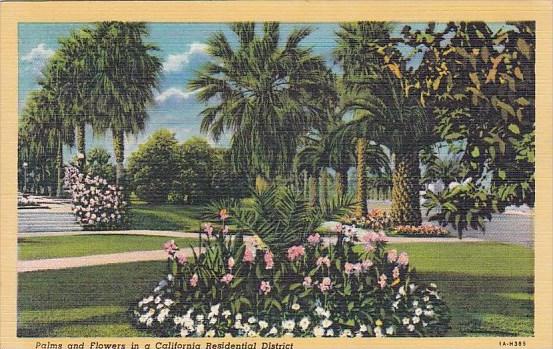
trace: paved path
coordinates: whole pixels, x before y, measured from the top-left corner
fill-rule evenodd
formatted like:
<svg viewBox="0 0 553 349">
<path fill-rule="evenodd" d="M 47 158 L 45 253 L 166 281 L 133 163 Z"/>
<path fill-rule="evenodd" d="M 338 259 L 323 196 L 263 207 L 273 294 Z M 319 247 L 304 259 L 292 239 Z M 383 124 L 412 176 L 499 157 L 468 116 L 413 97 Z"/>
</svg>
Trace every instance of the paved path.
<svg viewBox="0 0 553 349">
<path fill-rule="evenodd" d="M 124 263 L 150 261 L 159 261 L 167 259 L 167 253 L 162 250 L 155 250 L 153 251 L 137 251 L 109 254 L 95 255 L 79 257 L 58 258 L 20 261 L 17 262 L 17 272 L 25 272 L 74 268 L 80 267 Z M 192 255 L 192 248 L 180 249 L 188 256 Z"/>
</svg>

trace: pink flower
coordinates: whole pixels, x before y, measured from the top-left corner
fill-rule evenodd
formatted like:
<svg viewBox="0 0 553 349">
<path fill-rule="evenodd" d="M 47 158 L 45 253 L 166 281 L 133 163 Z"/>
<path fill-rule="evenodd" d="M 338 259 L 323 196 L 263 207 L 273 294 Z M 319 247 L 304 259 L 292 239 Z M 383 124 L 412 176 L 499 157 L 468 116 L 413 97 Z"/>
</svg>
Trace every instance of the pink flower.
<svg viewBox="0 0 553 349">
<path fill-rule="evenodd" d="M 378 283 L 382 289 L 383 288 L 387 285 L 387 276 L 385 274 L 381 274 L 380 278 L 379 279 Z"/>
<path fill-rule="evenodd" d="M 228 226 L 224 226 L 223 230 L 222 231 L 223 234 L 228 234 L 229 232 L 229 228 Z"/>
<path fill-rule="evenodd" d="M 177 247 L 174 241 L 175 240 L 169 240 L 164 243 L 163 248 L 168 254 L 172 254 L 176 251 Z"/>
<path fill-rule="evenodd" d="M 350 274 L 353 270 L 353 264 L 348 262 L 346 262 L 344 266 L 344 269 L 346 274 Z"/>
<path fill-rule="evenodd" d="M 370 260 L 364 260 L 363 262 L 362 260 L 361 267 L 363 271 L 365 271 L 369 269 L 369 268 L 373 266 L 373 262 Z"/>
<path fill-rule="evenodd" d="M 234 276 L 232 274 L 228 273 L 221 278 L 221 282 L 228 284 L 233 280 Z"/>
<path fill-rule="evenodd" d="M 189 281 L 189 282 L 192 287 L 196 287 L 198 282 L 198 276 L 196 273 L 194 274 L 193 275 Z"/>
<path fill-rule="evenodd" d="M 268 281 L 261 281 L 260 288 L 259 286 L 260 293 L 265 295 L 269 293 L 271 290 L 270 282 Z"/>
<path fill-rule="evenodd" d="M 305 249 L 303 246 L 299 245 L 297 246 L 293 246 L 288 249 L 288 258 L 290 261 L 294 261 L 305 254 Z"/>
<path fill-rule="evenodd" d="M 213 225 L 212 227 L 211 223 L 206 223 L 203 225 L 204 231 L 208 236 L 209 237 L 211 237 L 213 233 Z"/>
<path fill-rule="evenodd" d="M 395 279 L 399 278 L 400 274 L 399 268 L 397 266 L 393 269 L 392 273 L 392 277 Z"/>
<path fill-rule="evenodd" d="M 312 281 L 311 277 L 307 276 L 305 278 L 304 276 L 303 286 L 307 287 L 311 287 L 312 285 Z"/>
<path fill-rule="evenodd" d="M 228 268 L 231 269 L 234 267 L 235 263 L 235 261 L 233 257 L 229 257 L 229 258 L 227 262 Z"/>
<path fill-rule="evenodd" d="M 375 247 L 371 244 L 370 243 L 366 243 L 365 245 L 364 243 L 364 247 L 365 251 L 370 253 L 375 251 Z"/>
<path fill-rule="evenodd" d="M 175 255 L 175 257 L 180 264 L 185 264 L 187 261 L 187 257 L 184 252 L 180 251 L 178 251 Z"/>
<path fill-rule="evenodd" d="M 243 261 L 249 263 L 253 263 L 255 259 L 255 254 L 254 250 L 248 247 L 246 247 L 244 254 Z"/>
<path fill-rule="evenodd" d="M 342 232 L 343 227 L 342 224 L 338 223 L 333 229 L 334 232 L 338 233 Z"/>
<path fill-rule="evenodd" d="M 265 268 L 268 270 L 273 268 L 274 265 L 273 256 L 272 252 L 269 250 L 267 250 L 264 255 L 264 259 L 266 266 Z"/>
<path fill-rule="evenodd" d="M 321 292 L 325 292 L 331 289 L 332 287 L 332 283 L 330 278 L 329 277 L 325 277 L 318 286 L 321 291 Z"/>
<path fill-rule="evenodd" d="M 315 233 L 317 234 L 313 234 L 308 237 L 307 240 L 309 244 L 314 246 L 320 243 L 321 240 L 320 235 L 321 234 Z"/>
<path fill-rule="evenodd" d="M 325 256 L 326 257 L 319 257 L 316 262 L 316 265 L 320 267 L 322 265 L 326 265 L 328 268 L 330 265 L 330 260 L 329 258 Z"/>
<path fill-rule="evenodd" d="M 397 250 L 393 249 L 387 252 L 387 258 L 388 262 L 392 263 L 396 261 L 398 257 Z"/>
<path fill-rule="evenodd" d="M 407 253 L 405 252 L 401 252 L 399 256 L 397 261 L 399 265 L 405 266 L 408 265 L 409 261 L 409 258 Z"/>
</svg>

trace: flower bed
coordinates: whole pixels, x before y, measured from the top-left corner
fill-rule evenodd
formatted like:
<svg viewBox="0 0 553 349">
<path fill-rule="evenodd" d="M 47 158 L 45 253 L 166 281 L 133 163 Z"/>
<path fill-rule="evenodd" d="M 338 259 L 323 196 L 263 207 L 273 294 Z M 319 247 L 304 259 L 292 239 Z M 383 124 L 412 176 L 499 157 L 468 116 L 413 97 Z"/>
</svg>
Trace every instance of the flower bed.
<svg viewBox="0 0 553 349">
<path fill-rule="evenodd" d="M 76 167 L 70 166 L 65 169 L 64 185 L 70 190 L 72 198 L 72 210 L 76 217 L 77 221 L 87 229 L 119 229 L 123 227 L 127 224 L 127 203 L 123 198 L 122 189 L 108 183 L 107 180 L 97 176 L 83 175 Z"/>
<path fill-rule="evenodd" d="M 269 337 L 291 336 L 296 337 L 440 336 L 447 332 L 449 321 L 449 312 L 434 284 L 424 285 L 417 282 L 409 267 L 408 254 L 385 249 L 387 238 L 383 233 L 370 232 L 360 235 L 354 227 L 338 225 L 336 243 L 329 243 L 316 234 L 309 235 L 303 243 L 288 246 L 281 251 L 271 251 L 259 238 L 245 240 L 239 235 L 231 240 L 224 230 L 214 233 L 211 225 L 205 225 L 205 233 L 214 237 L 205 242 L 202 253 L 189 258 L 170 240 L 163 246 L 168 254 L 168 274 L 155 288 L 129 310 L 133 325 L 157 336 L 212 337 L 226 336 Z M 354 250 L 355 243 L 364 247 L 359 254 Z"/>
<path fill-rule="evenodd" d="M 407 236 L 420 237 L 445 237 L 449 235 L 449 231 L 444 227 L 439 226 L 431 224 L 423 224 L 419 226 L 405 225 L 396 226 L 390 232 L 397 235 Z"/>
<path fill-rule="evenodd" d="M 383 210 L 379 209 L 373 209 L 368 212 L 368 214 L 359 218 L 352 216 L 347 216 L 342 219 L 342 224 L 354 225 L 359 228 L 365 229 L 378 230 L 376 231 L 383 230 L 390 228 L 392 223 L 391 218 L 387 212 Z"/>
</svg>

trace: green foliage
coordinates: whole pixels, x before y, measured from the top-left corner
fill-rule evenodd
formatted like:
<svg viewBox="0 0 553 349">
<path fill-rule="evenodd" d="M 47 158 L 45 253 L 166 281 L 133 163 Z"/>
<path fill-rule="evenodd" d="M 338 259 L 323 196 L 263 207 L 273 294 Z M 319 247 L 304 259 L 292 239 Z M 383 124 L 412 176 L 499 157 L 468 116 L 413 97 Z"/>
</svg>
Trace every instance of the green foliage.
<svg viewBox="0 0 553 349">
<path fill-rule="evenodd" d="M 177 158 L 178 150 L 178 144 L 174 134 L 167 130 L 163 129 L 155 132 L 151 135 L 145 143 L 141 144 L 137 150 L 131 154 L 128 164 L 131 186 L 139 198 L 149 202 L 165 202 L 169 193 L 172 191 L 179 175 L 179 162 Z"/>
<path fill-rule="evenodd" d="M 208 132 L 216 139 L 226 132 L 231 132 L 231 159 L 235 168 L 249 171 L 254 175 L 261 174 L 272 181 L 277 175 L 288 175 L 291 171 L 290 165 L 298 147 L 300 138 L 319 122 L 325 108 L 336 99 L 332 72 L 326 67 L 322 57 L 313 55 L 312 50 L 299 44 L 312 32 L 309 28 L 299 27 L 293 30 L 284 42 L 280 43 L 279 23 L 264 23 L 261 31 L 257 31 L 254 23 L 236 23 L 231 25 L 231 29 L 238 39 L 239 45 L 232 46 L 223 32 L 217 32 L 208 39 L 208 52 L 213 59 L 204 64 L 195 77 L 188 85 L 191 90 L 198 91 L 197 99 L 207 104 L 202 113 L 202 131 Z"/>
<path fill-rule="evenodd" d="M 427 214 L 434 210 L 428 220 L 437 220 L 443 226 L 450 224 L 457 232 L 460 240 L 464 231 L 470 228 L 474 229 L 485 230 L 485 220 L 491 221 L 493 213 L 498 211 L 498 203 L 494 196 L 487 190 L 479 187 L 467 179 L 462 183 L 452 182 L 444 191 L 437 193 L 428 190 L 425 195 L 426 200 L 423 206 L 427 209 Z"/>
<path fill-rule="evenodd" d="M 115 168 L 111 160 L 111 155 L 105 149 L 100 147 L 90 149 L 87 153 L 86 158 L 86 163 L 85 168 L 87 173 L 93 177 L 95 176 L 99 176 L 107 180 L 111 183 L 113 183 L 115 179 Z"/>
</svg>

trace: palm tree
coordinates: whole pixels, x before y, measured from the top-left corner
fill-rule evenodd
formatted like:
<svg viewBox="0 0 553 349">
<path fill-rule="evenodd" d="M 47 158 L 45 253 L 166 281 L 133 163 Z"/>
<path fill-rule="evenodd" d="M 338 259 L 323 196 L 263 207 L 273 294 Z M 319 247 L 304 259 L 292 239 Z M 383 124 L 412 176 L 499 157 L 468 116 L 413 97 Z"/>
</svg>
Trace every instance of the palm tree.
<svg viewBox="0 0 553 349">
<path fill-rule="evenodd" d="M 299 45 L 311 32 L 310 28 L 302 27 L 294 29 L 284 42 L 280 43 L 279 23 L 264 23 L 262 33 L 256 35 L 256 25 L 252 23 L 237 23 L 230 26 L 240 43 L 233 48 L 223 32 L 216 33 L 208 40 L 208 52 L 214 60 L 206 62 L 188 86 L 193 91 L 198 91 L 197 99 L 207 105 L 201 113 L 202 119 L 201 129 L 217 140 L 226 132 L 231 132 L 231 156 L 233 163 L 253 171 L 256 176 L 270 181 L 280 175 L 288 176 L 299 144 L 299 139 L 317 124 L 323 107 L 335 100 L 334 78 L 321 57 L 313 55 L 311 49 Z"/>
<path fill-rule="evenodd" d="M 25 128 L 25 137 L 28 139 L 34 139 L 39 140 L 36 144 L 34 150 L 38 150 L 43 153 L 50 149 L 55 149 L 57 174 L 56 196 L 60 197 L 63 193 L 63 146 L 66 144 L 72 147 L 74 140 L 74 132 L 71 125 L 60 111 L 62 109 L 57 102 L 55 91 L 50 91 L 45 88 L 32 92 L 28 98 L 23 114 L 23 119 L 22 124 Z"/>
<path fill-rule="evenodd" d="M 144 130 L 147 117 L 147 108 L 153 101 L 153 89 L 157 87 L 161 66 L 160 59 L 151 53 L 158 48 L 144 42 L 144 37 L 149 34 L 145 23 L 135 22 L 103 22 L 96 24 L 91 33 L 94 46 L 90 53 L 93 60 L 90 73 L 94 78 L 94 82 L 89 91 L 89 98 L 94 102 L 93 109 L 98 121 L 94 125 L 96 132 L 104 132 L 111 129 L 116 163 L 116 181 L 119 186 L 124 182 L 124 145 L 125 135 L 136 134 Z"/>
</svg>

